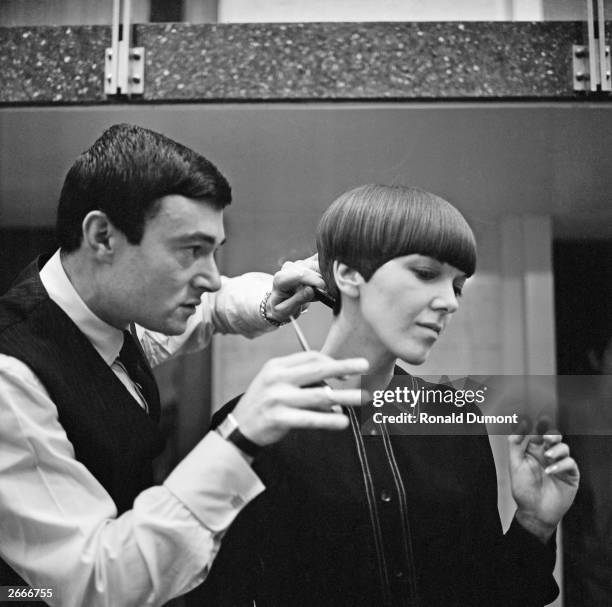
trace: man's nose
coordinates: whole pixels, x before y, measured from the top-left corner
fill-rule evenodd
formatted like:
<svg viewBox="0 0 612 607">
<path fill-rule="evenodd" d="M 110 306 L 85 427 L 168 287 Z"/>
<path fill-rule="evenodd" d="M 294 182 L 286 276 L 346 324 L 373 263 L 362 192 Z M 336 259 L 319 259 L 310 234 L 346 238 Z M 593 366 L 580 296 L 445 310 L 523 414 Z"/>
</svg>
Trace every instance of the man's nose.
<svg viewBox="0 0 612 607">
<path fill-rule="evenodd" d="M 201 263 L 196 274 L 193 279 L 192 282 L 193 287 L 199 290 L 210 292 L 218 291 L 221 287 L 221 279 L 215 260 L 210 260 L 205 263 Z"/>
</svg>

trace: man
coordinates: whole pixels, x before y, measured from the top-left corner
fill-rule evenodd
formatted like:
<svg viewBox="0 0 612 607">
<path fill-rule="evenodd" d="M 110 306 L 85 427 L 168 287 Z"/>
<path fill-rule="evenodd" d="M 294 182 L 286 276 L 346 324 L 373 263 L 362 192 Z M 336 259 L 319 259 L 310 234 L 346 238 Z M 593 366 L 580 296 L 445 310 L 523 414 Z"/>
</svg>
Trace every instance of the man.
<svg viewBox="0 0 612 607">
<path fill-rule="evenodd" d="M 73 165 L 66 178 L 59 201 L 57 228 L 60 250 L 48 260 L 41 260 L 26 269 L 13 287 L 0 301 L 0 556 L 4 559 L 1 585 L 30 584 L 50 605 L 160 605 L 204 580 L 224 533 L 242 507 L 265 489 L 249 465 L 256 450 L 280 439 L 292 428 L 344 429 L 348 418 L 332 409 L 333 403 L 359 405 L 361 391 L 301 388 L 334 376 L 367 372 L 367 362 L 361 359 L 337 361 L 317 353 L 302 353 L 269 361 L 255 378 L 225 428 L 207 435 L 160 486 L 152 487 L 151 462 L 164 445 L 157 428 L 159 397 L 144 354 L 153 365 L 174 354 L 205 345 L 213 331 L 255 334 L 298 313 L 321 280 L 305 263 L 287 266 L 276 275 L 272 287 L 252 297 L 262 279 L 257 275 L 222 281 L 213 256 L 224 241 L 223 208 L 232 200 L 228 182 L 206 158 L 159 134 L 127 124 L 109 128 Z"/>
</svg>

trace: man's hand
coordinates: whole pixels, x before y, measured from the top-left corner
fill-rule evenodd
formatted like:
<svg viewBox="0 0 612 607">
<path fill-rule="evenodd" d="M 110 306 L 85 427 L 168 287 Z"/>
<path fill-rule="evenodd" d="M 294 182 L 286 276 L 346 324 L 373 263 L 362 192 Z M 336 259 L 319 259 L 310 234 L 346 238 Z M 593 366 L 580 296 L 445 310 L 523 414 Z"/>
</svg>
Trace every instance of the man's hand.
<svg viewBox="0 0 612 607">
<path fill-rule="evenodd" d="M 318 352 L 312 351 L 294 354 L 268 361 L 252 382 L 234 410 L 233 414 L 243 434 L 258 445 L 266 445 L 279 441 L 290 429 L 299 428 L 342 430 L 348 426 L 349 420 L 343 413 L 331 408 L 335 405 L 359 406 L 362 401 L 362 391 L 357 389 L 334 390 L 329 387 L 308 387 L 332 377 L 367 373 L 369 366 L 367 360 L 360 358 L 336 360 Z"/>
<path fill-rule="evenodd" d="M 267 316 L 279 322 L 288 321 L 290 316 L 297 317 L 303 310 L 305 306 L 314 299 L 314 290 L 310 287 L 327 288 L 319 272 L 318 259 L 316 254 L 304 260 L 292 261 L 285 262 L 279 271 L 274 275 L 272 292 L 267 302 Z"/>
<path fill-rule="evenodd" d="M 529 531 L 545 542 L 552 536 L 557 525 L 572 504 L 578 488 L 580 475 L 577 464 L 569 455 L 569 447 L 563 442 L 560 434 L 555 431 L 549 431 L 542 435 L 526 435 L 524 425 L 521 433 L 509 435 L 510 474 L 512 494 L 518 506 L 516 514 L 517 521 Z"/>
</svg>

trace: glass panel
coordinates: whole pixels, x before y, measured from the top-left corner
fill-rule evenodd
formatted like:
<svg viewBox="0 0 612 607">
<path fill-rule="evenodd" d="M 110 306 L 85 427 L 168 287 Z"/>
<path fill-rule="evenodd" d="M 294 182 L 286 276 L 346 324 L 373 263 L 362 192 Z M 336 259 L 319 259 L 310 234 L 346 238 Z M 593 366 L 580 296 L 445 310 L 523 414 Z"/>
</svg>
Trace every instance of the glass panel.
<svg viewBox="0 0 612 607">
<path fill-rule="evenodd" d="M 269 22 L 359 22 L 382 21 L 546 21 L 586 20 L 586 0 L 438 0 L 434 2 L 421 0 L 320 0 L 132 0 L 132 23 L 159 22 L 222 23 Z M 112 0 L 1 0 L 0 5 L 0 26 L 78 25 L 111 24 Z M 612 2 L 606 0 L 606 19 L 612 19 Z"/>
<path fill-rule="evenodd" d="M 113 0 L 1 0 L 0 5 L 0 26 L 79 25 L 111 25 Z M 151 11 L 150 0 L 132 0 L 132 23 L 141 23 L 150 21 L 150 15 Z"/>
<path fill-rule="evenodd" d="M 585 20 L 587 11 L 586 6 L 586 0 L 542 0 L 543 6 L 543 14 L 544 20 L 556 21 L 575 20 Z M 606 19 L 612 19 L 612 1 L 604 0 L 604 11 Z"/>
<path fill-rule="evenodd" d="M 377 21 L 487 21 L 499 20 L 504 21 L 513 20 L 513 6 L 516 2 L 509 0 L 438 0 L 434 2 L 419 0 L 340 0 L 332 2 L 325 0 L 312 0 L 308 1 L 294 0 L 219 0 L 219 22 L 304 22 L 317 21 L 354 22 Z M 541 18 L 541 0 L 531 0 L 522 4 L 528 5 L 529 20 L 537 20 Z"/>
<path fill-rule="evenodd" d="M 347 22 L 388 21 L 532 21 L 555 20 L 583 20 L 587 17 L 585 0 L 439 0 L 432 2 L 425 0 L 336 0 L 332 2 L 325 0 L 218 0 L 218 22 L 301 22 L 324 21 Z M 186 6 L 185 20 L 191 20 L 190 9 Z M 191 0 L 186 3 L 192 6 L 198 5 L 198 0 Z"/>
</svg>

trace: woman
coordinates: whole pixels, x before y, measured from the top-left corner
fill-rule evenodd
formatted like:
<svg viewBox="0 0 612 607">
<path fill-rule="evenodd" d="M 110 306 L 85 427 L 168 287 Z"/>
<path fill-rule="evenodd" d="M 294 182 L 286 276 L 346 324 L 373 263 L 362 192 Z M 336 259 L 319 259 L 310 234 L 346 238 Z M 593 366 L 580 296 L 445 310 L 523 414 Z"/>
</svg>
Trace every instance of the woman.
<svg viewBox="0 0 612 607">
<path fill-rule="evenodd" d="M 555 557 L 554 528 L 573 500 L 578 482 L 578 470 L 559 436 L 551 435 L 538 447 L 515 435 L 510 442 L 513 490 L 519 507 L 511 528 L 504 537 L 497 510 L 496 475 L 488 439 L 482 427 L 479 435 L 437 436 L 391 435 L 385 424 L 375 424 L 376 435 L 363 435 L 356 413 L 350 410 L 351 428 L 332 436 L 319 432 L 295 432 L 263 453 L 253 465 L 268 490 L 241 514 L 230 529 L 208 579 L 193 604 L 279 606 L 357 606 L 400 605 L 443 606 L 543 605 L 555 599 L 557 588 L 552 577 Z M 415 188 L 368 185 L 342 194 L 324 214 L 318 227 L 317 242 L 321 272 L 336 302 L 334 319 L 322 351 L 332 357 L 365 356 L 370 363 L 371 389 L 384 389 L 396 374 L 404 374 L 395 361 L 422 364 L 453 314 L 457 311 L 464 282 L 475 271 L 476 251 L 473 233 L 460 213 L 443 199 Z M 214 420 L 217 424 L 236 403 L 229 403 Z M 427 386 L 422 380 L 412 378 L 414 388 Z M 339 381 L 334 387 L 349 387 L 352 380 Z"/>
</svg>

